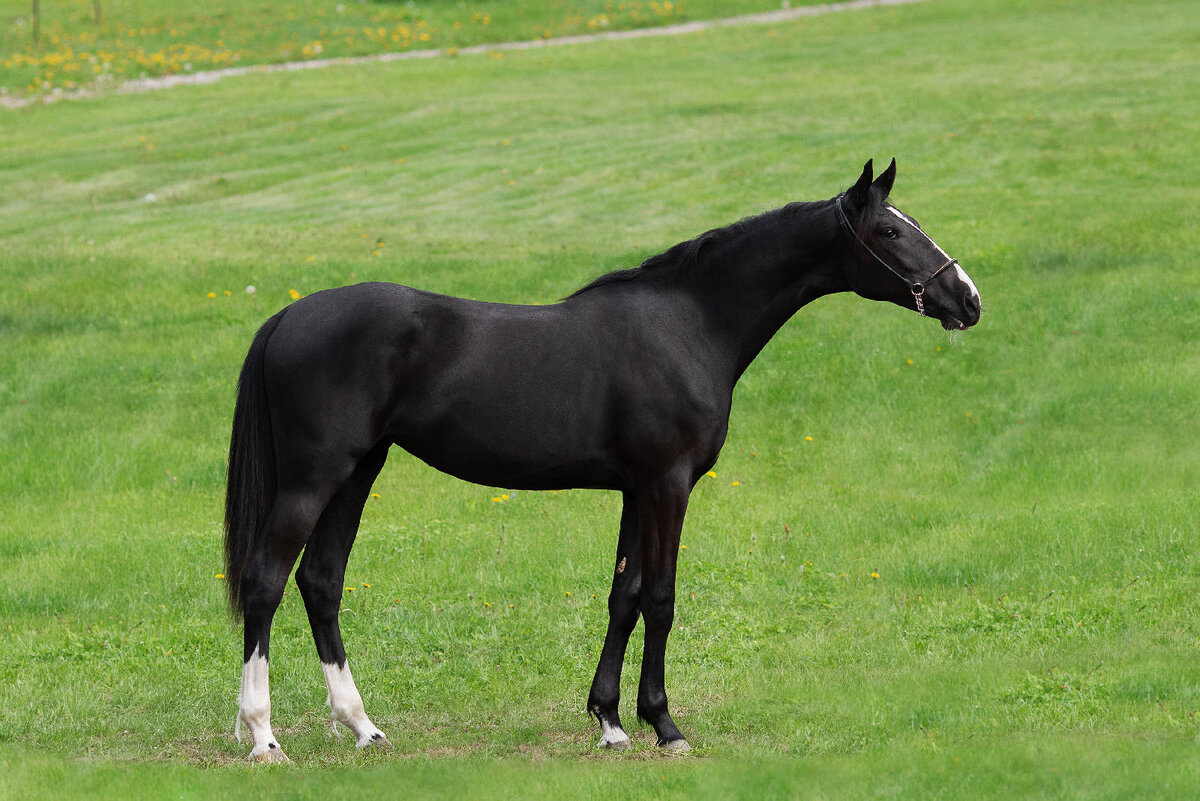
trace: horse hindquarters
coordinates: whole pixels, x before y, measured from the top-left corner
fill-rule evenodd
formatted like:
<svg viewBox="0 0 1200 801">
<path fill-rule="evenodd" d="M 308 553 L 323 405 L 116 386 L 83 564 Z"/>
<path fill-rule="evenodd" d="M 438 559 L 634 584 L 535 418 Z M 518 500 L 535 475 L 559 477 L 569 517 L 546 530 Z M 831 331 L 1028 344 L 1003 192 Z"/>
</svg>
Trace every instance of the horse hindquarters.
<svg viewBox="0 0 1200 801">
<path fill-rule="evenodd" d="M 286 309 L 263 326 L 252 344 L 242 371 L 231 447 L 226 546 L 233 610 L 244 618 L 244 663 L 237 724 L 246 723 L 255 742 L 249 758 L 267 761 L 287 760 L 271 733 L 268 671 L 270 628 L 292 566 L 307 544 L 313 551 L 302 585 L 323 664 L 336 719 L 351 725 L 360 738 L 383 739 L 364 714 L 347 667 L 335 618 L 346 561 L 368 491 L 386 456 L 387 446 L 371 443 L 360 404 L 351 403 L 340 385 L 319 385 L 320 364 L 314 364 L 306 342 L 297 343 L 291 334 L 303 326 L 282 325 Z"/>
<path fill-rule="evenodd" d="M 273 435 L 265 385 L 265 354 L 267 343 L 283 316 L 282 312 L 269 319 L 258 331 L 248 352 L 239 378 L 228 464 L 225 528 L 225 561 L 232 613 L 245 621 L 244 663 L 235 729 L 240 741 L 240 727 L 245 722 L 255 743 L 250 758 L 268 761 L 287 761 L 271 733 L 267 633 L 270 619 L 278 600 L 268 586 L 264 594 L 262 549 L 264 529 L 276 506 L 277 477 Z M 264 628 L 264 611 L 268 619 Z"/>
</svg>

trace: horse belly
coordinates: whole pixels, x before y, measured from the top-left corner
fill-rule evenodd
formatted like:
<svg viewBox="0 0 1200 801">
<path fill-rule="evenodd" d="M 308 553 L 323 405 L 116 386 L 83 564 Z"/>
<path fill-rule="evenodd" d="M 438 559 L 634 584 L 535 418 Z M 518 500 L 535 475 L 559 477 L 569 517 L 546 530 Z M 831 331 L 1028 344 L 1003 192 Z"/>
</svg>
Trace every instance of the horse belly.
<svg viewBox="0 0 1200 801">
<path fill-rule="evenodd" d="M 570 397 L 576 393 L 555 392 L 553 387 L 520 382 L 476 383 L 468 393 L 447 392 L 428 400 L 426 413 L 411 413 L 407 420 L 398 421 L 396 443 L 439 470 L 474 483 L 516 489 L 621 488 L 621 472 L 610 447 L 602 408 L 592 399 Z"/>
</svg>

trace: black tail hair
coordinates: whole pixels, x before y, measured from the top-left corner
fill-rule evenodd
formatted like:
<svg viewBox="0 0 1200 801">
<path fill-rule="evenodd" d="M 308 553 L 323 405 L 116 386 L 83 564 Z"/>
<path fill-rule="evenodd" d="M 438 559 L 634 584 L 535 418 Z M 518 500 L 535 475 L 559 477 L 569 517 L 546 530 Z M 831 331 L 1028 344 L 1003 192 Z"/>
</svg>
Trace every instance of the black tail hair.
<svg viewBox="0 0 1200 801">
<path fill-rule="evenodd" d="M 283 310 L 266 322 L 258 331 L 249 349 L 239 378 L 229 451 L 225 516 L 225 560 L 232 615 L 239 620 L 244 612 L 242 579 L 246 565 L 256 547 L 256 541 L 270 511 L 276 489 L 277 475 L 274 444 L 264 376 L 265 349 L 268 341 L 283 315 Z"/>
</svg>

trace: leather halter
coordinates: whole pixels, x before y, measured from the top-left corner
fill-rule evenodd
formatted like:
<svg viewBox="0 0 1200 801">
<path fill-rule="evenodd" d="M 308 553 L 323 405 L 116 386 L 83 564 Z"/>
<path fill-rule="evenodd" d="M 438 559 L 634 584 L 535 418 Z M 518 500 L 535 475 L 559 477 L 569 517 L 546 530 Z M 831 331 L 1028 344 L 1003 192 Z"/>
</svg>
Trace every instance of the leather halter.
<svg viewBox="0 0 1200 801">
<path fill-rule="evenodd" d="M 835 200 L 840 223 L 853 237 L 873 258 L 907 285 L 914 298 L 916 309 L 921 316 L 926 316 L 924 309 L 923 295 L 926 288 L 945 270 L 952 265 L 956 265 L 958 260 L 951 258 L 939 267 L 924 280 L 911 280 L 903 275 L 884 260 L 862 239 L 851 225 L 845 212 L 842 203 L 844 195 L 838 195 Z"/>
</svg>

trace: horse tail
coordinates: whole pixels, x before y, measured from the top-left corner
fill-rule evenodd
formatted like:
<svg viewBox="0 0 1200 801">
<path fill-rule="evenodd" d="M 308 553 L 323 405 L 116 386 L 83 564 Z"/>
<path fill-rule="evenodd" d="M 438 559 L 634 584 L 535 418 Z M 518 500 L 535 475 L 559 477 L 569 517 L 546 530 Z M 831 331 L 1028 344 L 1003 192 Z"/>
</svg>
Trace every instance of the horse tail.
<svg viewBox="0 0 1200 801">
<path fill-rule="evenodd" d="M 269 407 L 267 400 L 264 370 L 266 345 L 285 312 L 281 311 L 266 322 L 258 331 L 249 349 L 239 377 L 228 460 L 227 489 L 225 513 L 225 560 L 232 615 L 239 620 L 244 612 L 242 580 L 246 566 L 258 545 L 257 540 L 271 508 L 277 485 L 277 468 Z"/>
</svg>

